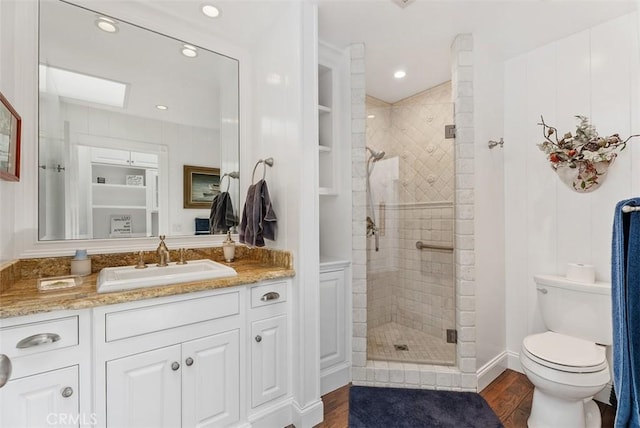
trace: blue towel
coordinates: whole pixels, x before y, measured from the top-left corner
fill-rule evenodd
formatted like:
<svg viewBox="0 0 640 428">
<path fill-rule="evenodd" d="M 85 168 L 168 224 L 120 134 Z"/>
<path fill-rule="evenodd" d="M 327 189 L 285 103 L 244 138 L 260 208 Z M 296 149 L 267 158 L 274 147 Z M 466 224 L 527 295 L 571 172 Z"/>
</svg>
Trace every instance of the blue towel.
<svg viewBox="0 0 640 428">
<path fill-rule="evenodd" d="M 612 245 L 612 304 L 613 336 L 613 381 L 618 403 L 615 424 L 617 428 L 640 427 L 640 212 L 622 213 L 622 207 L 626 205 L 640 206 L 640 197 L 622 201 L 617 204 L 614 214 Z"/>
<path fill-rule="evenodd" d="M 265 246 L 265 239 L 275 240 L 277 221 L 276 215 L 273 209 L 265 180 L 260 180 L 256 183 L 249 186 L 241 220 L 239 234 L 239 241 L 248 245 L 260 247 Z"/>
</svg>

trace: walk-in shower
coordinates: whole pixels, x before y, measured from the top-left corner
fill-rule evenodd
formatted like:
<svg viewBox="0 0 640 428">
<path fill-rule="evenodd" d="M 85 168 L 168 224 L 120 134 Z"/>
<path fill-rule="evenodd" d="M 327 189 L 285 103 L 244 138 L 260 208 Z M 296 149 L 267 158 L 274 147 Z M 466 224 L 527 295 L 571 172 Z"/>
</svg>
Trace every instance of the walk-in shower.
<svg viewBox="0 0 640 428">
<path fill-rule="evenodd" d="M 445 138 L 445 125 L 453 124 L 453 104 L 451 100 L 451 86 L 448 82 L 393 104 L 389 104 L 367 96 L 367 194 L 367 359 L 449 365 L 454 365 L 456 360 L 455 343 L 447 343 L 447 337 L 455 337 L 455 303 L 453 239 L 454 190 L 454 140 Z"/>
</svg>

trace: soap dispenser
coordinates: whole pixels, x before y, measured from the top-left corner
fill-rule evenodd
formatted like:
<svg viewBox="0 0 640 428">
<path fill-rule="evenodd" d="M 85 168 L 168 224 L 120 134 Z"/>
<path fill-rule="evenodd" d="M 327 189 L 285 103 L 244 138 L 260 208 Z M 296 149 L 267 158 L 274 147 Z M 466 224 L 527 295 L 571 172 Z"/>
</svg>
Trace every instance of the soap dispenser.
<svg viewBox="0 0 640 428">
<path fill-rule="evenodd" d="M 224 258 L 226 262 L 232 262 L 234 261 L 235 253 L 235 241 L 232 240 L 230 231 L 228 231 L 226 240 L 223 243 L 223 248 Z"/>
<path fill-rule="evenodd" d="M 91 274 L 91 260 L 88 256 L 86 250 L 76 250 L 75 256 L 71 261 L 71 265 L 70 270 L 72 275 L 86 276 Z"/>
</svg>

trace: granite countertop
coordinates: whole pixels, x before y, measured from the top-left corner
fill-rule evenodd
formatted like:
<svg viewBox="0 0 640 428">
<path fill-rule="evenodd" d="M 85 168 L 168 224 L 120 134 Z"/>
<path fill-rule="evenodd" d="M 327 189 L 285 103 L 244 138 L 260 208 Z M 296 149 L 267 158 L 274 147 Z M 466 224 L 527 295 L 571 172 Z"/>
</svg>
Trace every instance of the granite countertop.
<svg viewBox="0 0 640 428">
<path fill-rule="evenodd" d="M 231 266 L 237 271 L 238 275 L 234 277 L 207 280 L 155 287 L 108 293 L 97 293 L 96 284 L 98 273 L 105 261 L 94 263 L 93 274 L 82 278 L 83 282 L 79 287 L 65 290 L 41 292 L 37 289 L 37 278 L 69 274 L 56 271 L 48 275 L 42 272 L 50 272 L 49 266 L 59 266 L 69 262 L 70 257 L 33 260 L 19 260 L 4 269 L 13 269 L 13 278 L 8 274 L 4 274 L 0 295 L 0 318 L 6 318 L 60 310 L 83 309 L 99 306 L 222 288 L 254 283 L 270 279 L 288 278 L 295 276 L 290 253 L 282 251 L 251 249 L 245 249 L 237 254 L 236 261 L 229 263 L 224 262 L 220 251 L 212 249 L 203 257 L 202 251 L 194 250 L 201 257 L 190 256 L 187 260 L 206 258 Z M 127 266 L 132 257 L 127 252 L 124 256 L 110 255 L 113 266 Z M 101 256 L 95 256 L 91 259 L 96 259 Z M 252 251 L 265 253 L 251 253 Z"/>
</svg>

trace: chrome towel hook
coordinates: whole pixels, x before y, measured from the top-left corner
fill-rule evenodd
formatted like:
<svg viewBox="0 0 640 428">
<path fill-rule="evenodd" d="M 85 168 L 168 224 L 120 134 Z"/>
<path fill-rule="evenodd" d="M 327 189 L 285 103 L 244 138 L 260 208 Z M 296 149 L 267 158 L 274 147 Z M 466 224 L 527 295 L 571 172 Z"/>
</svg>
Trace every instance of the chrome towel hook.
<svg viewBox="0 0 640 428">
<path fill-rule="evenodd" d="M 252 174 L 252 178 L 251 183 L 254 184 L 254 178 L 255 172 L 259 164 L 263 163 L 263 175 L 262 180 L 264 180 L 266 175 L 266 166 L 272 167 L 274 163 L 274 159 L 271 157 L 264 159 L 259 159 L 254 167 Z"/>
<path fill-rule="evenodd" d="M 490 140 L 488 143 L 489 150 L 490 149 L 492 149 L 497 146 L 503 147 L 504 141 L 502 137 L 501 137 L 499 141 Z"/>
</svg>

